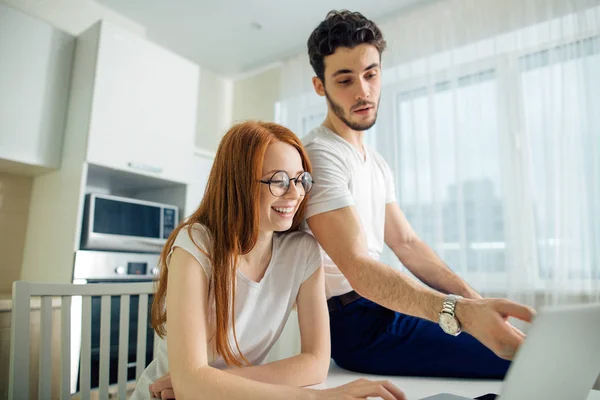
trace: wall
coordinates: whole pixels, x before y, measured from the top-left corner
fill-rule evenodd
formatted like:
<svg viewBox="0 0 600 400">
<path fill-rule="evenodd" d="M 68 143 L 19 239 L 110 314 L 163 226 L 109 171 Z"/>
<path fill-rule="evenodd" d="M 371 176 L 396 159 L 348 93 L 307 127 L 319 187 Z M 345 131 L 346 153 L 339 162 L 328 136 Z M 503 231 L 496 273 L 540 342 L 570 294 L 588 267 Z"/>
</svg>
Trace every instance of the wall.
<svg viewBox="0 0 600 400">
<path fill-rule="evenodd" d="M 0 260 L 0 294 L 6 294 L 11 293 L 12 287 L 12 282 L 19 279 L 21 271 L 26 229 L 28 221 L 29 206 L 32 188 L 33 178 L 4 173 L 0 173 L 0 253 L 2 257 Z"/>
<path fill-rule="evenodd" d="M 256 119 L 268 121 L 274 121 L 275 117 L 275 104 L 278 100 L 280 95 L 281 79 L 281 66 L 274 66 L 274 67 L 248 77 L 240 78 L 234 81 L 234 89 L 232 119 L 234 122 L 248 119 Z"/>
<path fill-rule="evenodd" d="M 74 36 L 78 35 L 100 19 L 105 19 L 144 37 L 146 31 L 145 27 L 91 0 L 46 0 L 42 1 L 36 0 L 0 0 L 0 1 L 33 16 L 49 23 L 57 28 L 62 30 Z"/>
<path fill-rule="evenodd" d="M 196 136 L 196 147 L 207 152 L 215 152 L 221 138 L 226 131 L 232 119 L 233 83 L 231 79 L 224 78 L 206 69 L 201 69 L 198 96 L 198 104 Z"/>
</svg>

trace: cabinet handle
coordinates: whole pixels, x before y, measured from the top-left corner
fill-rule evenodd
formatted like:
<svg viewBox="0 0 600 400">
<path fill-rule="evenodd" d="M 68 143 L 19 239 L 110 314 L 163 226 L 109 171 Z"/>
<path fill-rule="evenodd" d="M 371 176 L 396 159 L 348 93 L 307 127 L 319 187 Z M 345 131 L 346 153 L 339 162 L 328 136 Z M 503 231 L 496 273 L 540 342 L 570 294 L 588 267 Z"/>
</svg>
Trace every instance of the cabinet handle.
<svg viewBox="0 0 600 400">
<path fill-rule="evenodd" d="M 128 166 L 133 169 L 148 172 L 159 174 L 163 172 L 162 168 L 150 165 L 138 163 L 128 162 Z"/>
</svg>

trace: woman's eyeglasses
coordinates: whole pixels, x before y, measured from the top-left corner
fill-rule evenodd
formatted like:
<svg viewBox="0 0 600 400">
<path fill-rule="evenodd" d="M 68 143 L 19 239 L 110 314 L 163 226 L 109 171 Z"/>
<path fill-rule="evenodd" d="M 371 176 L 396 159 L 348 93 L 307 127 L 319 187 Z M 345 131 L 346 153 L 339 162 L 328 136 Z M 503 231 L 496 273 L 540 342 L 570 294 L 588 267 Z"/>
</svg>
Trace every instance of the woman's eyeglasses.
<svg viewBox="0 0 600 400">
<path fill-rule="evenodd" d="M 272 195 L 276 197 L 283 197 L 289 190 L 291 182 L 294 182 L 296 189 L 300 196 L 304 196 L 310 192 L 314 182 L 310 173 L 308 172 L 303 172 L 295 178 L 290 178 L 288 174 L 284 171 L 278 171 L 273 174 L 269 180 L 260 180 L 261 183 L 269 185 L 269 189 Z"/>
</svg>

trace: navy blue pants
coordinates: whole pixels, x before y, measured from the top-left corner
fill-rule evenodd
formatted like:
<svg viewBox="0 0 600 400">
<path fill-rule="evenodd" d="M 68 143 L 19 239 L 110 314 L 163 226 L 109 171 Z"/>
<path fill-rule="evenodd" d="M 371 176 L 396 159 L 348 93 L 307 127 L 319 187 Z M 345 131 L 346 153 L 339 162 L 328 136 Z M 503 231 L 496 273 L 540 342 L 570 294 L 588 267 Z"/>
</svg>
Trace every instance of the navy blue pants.
<svg viewBox="0 0 600 400">
<path fill-rule="evenodd" d="M 471 378 L 503 379 L 511 362 L 498 358 L 494 353 L 470 335 L 464 332 L 456 337 L 447 334 L 434 322 L 392 311 L 364 298 L 360 298 L 345 306 L 334 298 L 337 305 L 336 310 L 330 312 L 330 319 L 332 358 L 342 368 L 361 373 L 387 375 Z"/>
</svg>

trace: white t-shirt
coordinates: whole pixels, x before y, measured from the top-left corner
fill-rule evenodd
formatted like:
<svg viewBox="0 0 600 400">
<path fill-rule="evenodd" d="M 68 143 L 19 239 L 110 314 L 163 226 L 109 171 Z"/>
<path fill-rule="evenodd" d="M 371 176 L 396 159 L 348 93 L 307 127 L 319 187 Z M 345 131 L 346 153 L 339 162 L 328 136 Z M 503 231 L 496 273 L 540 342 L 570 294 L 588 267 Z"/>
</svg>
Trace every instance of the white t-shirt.
<svg viewBox="0 0 600 400">
<path fill-rule="evenodd" d="M 238 269 L 236 285 L 234 319 L 239 346 L 242 353 L 252 365 L 261 364 L 280 335 L 296 300 L 301 284 L 311 276 L 321 265 L 320 251 L 316 240 L 311 236 L 303 232 L 294 232 L 281 234 L 275 233 L 273 237 L 273 247 L 271 260 L 260 282 L 251 281 Z M 169 371 L 166 340 L 159 340 L 158 348 L 154 359 L 145 370 L 138 382 L 132 399 L 150 399 L 149 385 Z M 180 247 L 192 255 L 200 264 L 209 279 L 211 275 L 211 264 L 207 257 L 199 251 L 188 235 L 188 230 L 184 227 L 176 237 L 171 253 L 174 247 Z M 211 248 L 210 235 L 204 226 L 195 223 L 192 232 L 195 243 L 206 252 Z M 210 366 L 221 369 L 228 367 L 221 356 L 215 354 L 212 340 L 207 346 Z M 209 308 L 209 338 L 214 331 L 215 317 L 214 300 Z M 229 333 L 230 341 L 235 352 L 232 329 Z M 168 254 L 167 263 L 171 260 Z"/>
<path fill-rule="evenodd" d="M 389 167 L 383 158 L 373 149 L 365 145 L 365 157 L 352 145 L 326 127 L 320 126 L 309 133 L 302 140 L 312 164 L 314 184 L 308 200 L 306 218 L 319 214 L 353 205 L 359 216 L 367 241 L 368 250 L 371 257 L 378 260 L 382 252 L 384 244 L 385 210 L 387 203 L 396 202 L 393 176 Z M 352 287 L 328 255 L 323 250 L 322 254 L 326 284 L 327 298 L 340 295 L 351 291 Z M 310 231 L 305 222 L 302 229 Z"/>
</svg>

